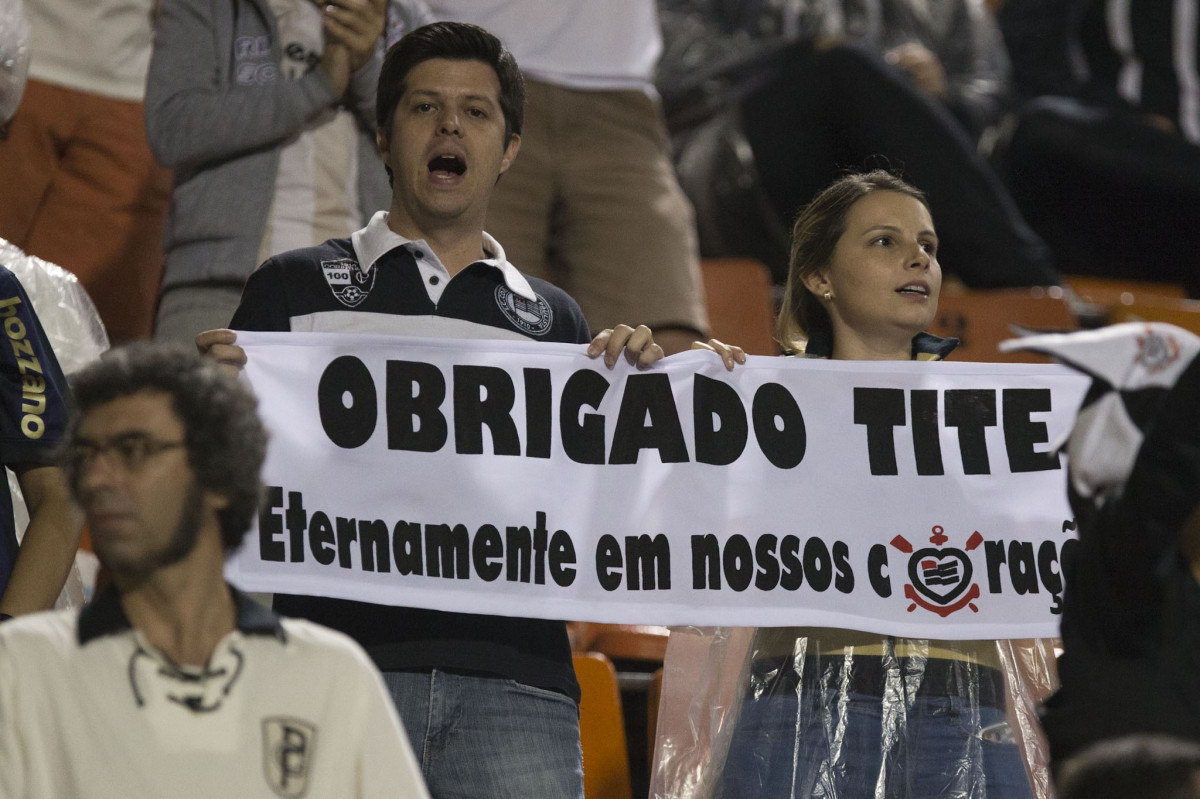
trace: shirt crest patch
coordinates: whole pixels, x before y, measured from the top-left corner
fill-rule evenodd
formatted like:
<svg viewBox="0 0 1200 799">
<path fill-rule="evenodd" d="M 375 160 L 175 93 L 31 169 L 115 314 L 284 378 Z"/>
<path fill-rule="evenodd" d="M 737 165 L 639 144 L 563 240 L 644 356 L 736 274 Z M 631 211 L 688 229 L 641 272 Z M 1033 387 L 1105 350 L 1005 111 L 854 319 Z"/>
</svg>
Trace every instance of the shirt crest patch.
<svg viewBox="0 0 1200 799">
<path fill-rule="evenodd" d="M 533 336 L 543 336 L 550 330 L 553 319 L 553 312 L 548 302 L 540 295 L 536 295 L 536 301 L 532 301 L 511 291 L 506 285 L 502 284 L 497 287 L 495 294 L 498 306 L 507 319 L 526 334 Z"/>
<path fill-rule="evenodd" d="M 303 796 L 307 790 L 315 748 L 316 729 L 314 725 L 302 720 L 288 717 L 269 717 L 262 720 L 262 732 L 264 773 L 267 783 L 278 796 L 290 799 Z"/>
<path fill-rule="evenodd" d="M 360 304 L 366 299 L 373 287 L 377 270 L 374 265 L 364 272 L 356 260 L 348 258 L 321 262 L 321 268 L 326 281 L 334 295 L 345 306 L 352 308 Z"/>
</svg>

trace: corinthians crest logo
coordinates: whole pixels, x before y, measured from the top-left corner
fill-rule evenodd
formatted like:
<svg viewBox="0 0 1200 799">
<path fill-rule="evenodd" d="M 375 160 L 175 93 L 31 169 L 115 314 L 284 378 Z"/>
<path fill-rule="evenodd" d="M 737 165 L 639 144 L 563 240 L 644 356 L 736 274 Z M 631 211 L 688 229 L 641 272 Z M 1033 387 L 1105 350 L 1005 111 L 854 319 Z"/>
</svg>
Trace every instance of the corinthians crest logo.
<svg viewBox="0 0 1200 799">
<path fill-rule="evenodd" d="M 1139 348 L 1137 360 L 1142 363 L 1150 374 L 1154 374 L 1167 368 L 1178 359 L 1180 352 L 1180 346 L 1174 337 L 1157 334 L 1147 326 L 1146 335 L 1137 337 Z"/>
<path fill-rule="evenodd" d="M 327 282 L 335 297 L 347 307 L 357 307 L 369 294 L 375 281 L 376 269 L 374 264 L 364 273 L 357 261 L 353 259 L 347 258 L 321 262 L 322 271 Z"/>
<path fill-rule="evenodd" d="M 980 587 L 972 581 L 973 565 L 968 553 L 981 545 L 985 539 L 978 531 L 973 532 L 962 549 L 942 546 L 950 540 L 941 526 L 934 526 L 929 541 L 934 546 L 917 549 L 902 535 L 898 535 L 890 542 L 893 547 L 909 555 L 908 575 L 911 582 L 905 585 L 904 594 L 912 602 L 907 610 L 912 613 L 918 606 L 944 618 L 968 606 L 975 612 L 979 610 L 974 603 L 980 596 Z"/>
</svg>

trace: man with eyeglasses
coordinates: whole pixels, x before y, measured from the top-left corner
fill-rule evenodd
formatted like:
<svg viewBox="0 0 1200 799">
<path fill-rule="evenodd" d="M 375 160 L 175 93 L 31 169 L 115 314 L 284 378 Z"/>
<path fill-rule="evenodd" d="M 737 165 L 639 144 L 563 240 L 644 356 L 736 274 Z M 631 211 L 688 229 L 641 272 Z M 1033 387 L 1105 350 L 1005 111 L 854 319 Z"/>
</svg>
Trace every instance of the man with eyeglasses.
<svg viewBox="0 0 1200 799">
<path fill-rule="evenodd" d="M 64 452 L 72 492 L 86 515 L 98 558 L 110 571 L 113 583 L 83 609 L 30 615 L 0 626 L 0 797 L 325 797 L 428 797 L 415 760 L 381 680 L 364 652 L 347 637 L 304 620 L 282 619 L 246 597 L 222 579 L 225 556 L 240 545 L 257 506 L 266 437 L 251 394 L 217 366 L 190 353 L 142 344 L 113 351 L 74 378 L 77 409 Z"/>
</svg>

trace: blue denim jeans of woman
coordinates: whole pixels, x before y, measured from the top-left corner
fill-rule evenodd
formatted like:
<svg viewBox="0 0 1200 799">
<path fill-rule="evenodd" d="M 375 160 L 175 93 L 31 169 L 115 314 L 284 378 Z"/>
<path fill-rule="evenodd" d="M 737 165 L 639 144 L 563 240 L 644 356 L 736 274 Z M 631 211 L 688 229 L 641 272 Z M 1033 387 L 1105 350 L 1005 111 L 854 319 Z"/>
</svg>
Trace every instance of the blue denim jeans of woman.
<svg viewBox="0 0 1200 799">
<path fill-rule="evenodd" d="M 879 695 L 853 693 L 819 686 L 799 692 L 769 692 L 746 700 L 733 736 L 722 780 L 723 798 L 818 799 L 1031 799 L 1032 789 L 1017 745 L 1010 737 L 1003 709 L 978 705 L 961 696 L 893 695 L 886 701 Z"/>
</svg>

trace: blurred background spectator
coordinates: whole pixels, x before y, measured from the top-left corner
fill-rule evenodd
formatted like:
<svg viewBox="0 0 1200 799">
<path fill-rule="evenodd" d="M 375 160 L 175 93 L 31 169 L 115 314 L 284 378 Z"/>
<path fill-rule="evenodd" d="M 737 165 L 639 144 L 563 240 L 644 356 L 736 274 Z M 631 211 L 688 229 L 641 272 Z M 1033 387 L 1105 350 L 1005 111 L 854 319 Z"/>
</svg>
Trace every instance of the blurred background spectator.
<svg viewBox="0 0 1200 799">
<path fill-rule="evenodd" d="M 171 174 L 154 162 L 146 141 L 143 108 L 155 0 L 96 0 L 84 3 L 67 0 L 23 0 L 31 29 L 31 56 L 26 93 L 4 137 L 0 137 L 0 181 L 6 196 L 0 207 L 0 236 L 33 255 L 63 266 L 79 276 L 115 341 L 149 337 L 162 266 L 161 238 Z"/>
<path fill-rule="evenodd" d="M 1024 94 L 1037 97 L 1022 111 L 1005 155 L 1006 179 L 1031 225 L 1048 241 L 1062 270 L 1074 274 L 1182 283 L 1192 297 L 1200 297 L 1200 149 L 1200 32 L 1197 3 L 1159 0 L 1007 0 L 999 13 Z"/>
<path fill-rule="evenodd" d="M 941 3 L 894 0 L 777 3 L 766 0 L 736 3 L 719 0 L 661 0 L 667 43 L 657 78 L 676 139 L 680 177 L 697 207 L 704 255 L 750 255 L 766 262 L 781 281 L 787 252 L 786 228 L 800 208 L 844 169 L 883 165 L 896 169 L 926 192 L 939 223 L 942 266 L 972 287 L 1048 285 L 1060 280 L 1043 242 L 1028 228 L 996 174 L 976 151 L 976 139 L 1007 110 L 1008 63 L 994 20 L 981 0 L 951 0 Z"/>
<path fill-rule="evenodd" d="M 146 93 L 146 121 L 151 147 L 159 161 L 176 169 L 165 238 L 166 264 L 154 338 L 191 344 L 197 332 L 227 326 L 239 301 L 243 282 L 257 265 L 273 254 L 349 235 L 387 203 L 378 194 L 381 163 L 360 164 L 364 135 L 375 136 L 374 104 L 384 28 L 385 0 L 369 0 L 363 4 L 317 4 L 309 0 L 237 0 L 225 4 L 204 0 L 173 0 L 163 5 L 157 21 Z M 360 178 L 366 174 L 376 196 L 366 197 Z"/>
<path fill-rule="evenodd" d="M 990 0 L 1009 57 L 1013 94 L 1017 104 L 1041 95 L 1069 93 L 1076 82 L 1070 68 L 1066 48 L 1069 14 L 1065 12 L 1075 0 Z"/>
</svg>

